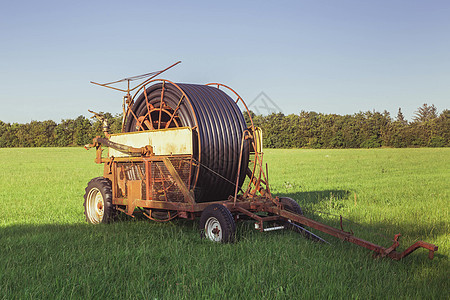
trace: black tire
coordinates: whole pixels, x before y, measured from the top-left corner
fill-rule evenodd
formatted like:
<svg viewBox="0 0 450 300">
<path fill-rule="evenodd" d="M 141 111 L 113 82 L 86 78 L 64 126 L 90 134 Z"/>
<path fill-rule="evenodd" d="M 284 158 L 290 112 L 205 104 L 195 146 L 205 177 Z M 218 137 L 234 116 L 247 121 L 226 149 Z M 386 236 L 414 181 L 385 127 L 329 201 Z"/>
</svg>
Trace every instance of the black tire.
<svg viewBox="0 0 450 300">
<path fill-rule="evenodd" d="M 283 197 L 279 198 L 281 204 L 283 204 L 285 210 L 301 215 L 303 215 L 302 209 L 301 208 L 297 202 L 291 198 L 287 197 Z"/>
<path fill-rule="evenodd" d="M 224 205 L 217 204 L 210 205 L 202 212 L 199 225 L 200 227 L 202 237 L 210 239 L 212 241 L 224 243 L 231 243 L 235 241 L 235 235 L 236 227 L 234 219 L 231 213 Z"/>
<path fill-rule="evenodd" d="M 114 205 L 112 203 L 112 194 L 111 181 L 103 177 L 98 177 L 91 180 L 88 184 L 85 190 L 84 201 L 85 215 L 87 222 L 92 224 L 105 223 L 109 223 L 115 220 L 117 216 L 117 212 Z"/>
<path fill-rule="evenodd" d="M 293 199 L 288 197 L 283 197 L 279 198 L 280 202 L 283 204 L 285 210 L 301 215 L 303 215 L 302 209 L 301 208 L 297 202 Z M 286 220 L 284 223 L 285 228 L 293 230 L 294 232 L 303 233 L 300 229 L 295 226 L 293 226 L 290 222 L 290 220 Z M 298 224 L 296 224 L 302 227 L 304 227 L 302 225 Z"/>
</svg>

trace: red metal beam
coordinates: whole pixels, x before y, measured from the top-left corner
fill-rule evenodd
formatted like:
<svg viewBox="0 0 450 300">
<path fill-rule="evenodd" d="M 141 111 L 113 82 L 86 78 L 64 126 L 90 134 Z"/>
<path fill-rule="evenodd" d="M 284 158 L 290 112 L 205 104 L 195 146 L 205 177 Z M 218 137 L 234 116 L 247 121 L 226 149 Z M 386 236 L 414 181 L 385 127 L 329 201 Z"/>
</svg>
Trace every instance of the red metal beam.
<svg viewBox="0 0 450 300">
<path fill-rule="evenodd" d="M 318 230 L 341 239 L 363 247 L 373 251 L 379 256 L 383 257 L 387 256 L 395 260 L 400 260 L 419 248 L 424 248 L 429 250 L 429 258 L 433 259 L 435 251 L 438 251 L 438 246 L 421 241 L 417 242 L 401 253 L 395 251 L 399 244 L 398 240 L 400 233 L 395 236 L 393 245 L 388 248 L 369 242 L 355 236 L 351 233 L 335 228 L 294 213 L 278 208 L 275 206 L 269 206 L 264 208 L 269 212 L 270 212 L 291 220 L 298 223 Z"/>
</svg>

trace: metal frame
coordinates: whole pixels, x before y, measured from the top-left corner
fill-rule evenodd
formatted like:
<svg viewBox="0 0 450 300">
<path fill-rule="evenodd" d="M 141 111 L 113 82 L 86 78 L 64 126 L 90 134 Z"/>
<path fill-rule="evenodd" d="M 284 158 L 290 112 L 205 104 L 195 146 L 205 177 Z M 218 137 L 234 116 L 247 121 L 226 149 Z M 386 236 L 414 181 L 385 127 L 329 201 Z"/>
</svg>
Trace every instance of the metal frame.
<svg viewBox="0 0 450 300">
<path fill-rule="evenodd" d="M 371 250 L 376 256 L 387 257 L 397 260 L 401 259 L 419 248 L 429 249 L 429 258 L 432 259 L 438 246 L 421 241 L 417 242 L 401 253 L 396 251 L 399 245 L 398 241 L 400 234 L 395 235 L 392 245 L 388 248 L 377 245 L 354 236 L 352 232 L 347 232 L 343 230 L 341 217 L 341 229 L 334 228 L 301 215 L 286 210 L 278 197 L 274 197 L 270 192 L 267 167 L 263 169 L 263 158 L 261 134 L 260 129 L 255 127 L 249 111 L 243 99 L 232 89 L 225 85 L 218 83 L 211 83 L 207 85 L 228 89 L 237 97 L 236 103 L 241 102 L 247 111 L 252 125 L 244 133 L 241 141 L 240 166 L 243 154 L 243 144 L 245 140 L 249 140 L 252 146 L 254 158 L 252 168 L 247 170 L 249 181 L 247 188 L 240 195 L 238 183 L 241 174 L 237 173 L 235 194 L 222 201 L 196 203 L 193 191 L 189 189 L 197 181 L 199 169 L 192 155 L 181 155 L 163 156 L 154 154 L 151 145 L 140 148 L 134 148 L 109 142 L 109 140 L 97 137 L 89 147 L 97 147 L 96 163 L 104 163 L 104 177 L 109 179 L 112 183 L 113 205 L 120 211 L 132 216 L 137 208 L 147 209 L 150 213 L 144 215 L 151 219 L 156 220 L 151 215 L 151 210 L 161 210 L 168 211 L 168 218 L 155 221 L 168 221 L 176 217 L 191 219 L 198 217 L 205 208 L 212 204 L 220 204 L 229 209 L 236 219 L 247 218 L 255 220 L 257 227 L 260 231 L 283 228 L 284 226 L 265 228 L 264 223 L 269 221 L 290 222 L 306 235 L 318 237 L 297 225 L 304 225 Z M 183 196 L 181 201 L 174 202 L 169 199 L 153 199 L 151 191 L 154 180 L 151 165 L 157 163 L 164 164 L 168 172 L 167 178 L 162 179 L 177 187 Z M 183 100 L 187 101 L 193 111 L 192 105 L 186 94 L 173 82 L 163 79 L 155 79 L 153 77 L 131 89 L 129 85 L 130 79 L 123 79 L 128 81 L 128 90 L 118 90 L 126 92 L 126 117 L 133 113 L 131 107 L 137 94 L 143 91 L 147 101 L 146 86 L 154 82 L 162 82 L 163 89 L 159 111 L 159 122 L 163 111 L 164 93 L 164 83 L 170 83 L 181 91 L 182 95 L 177 106 L 173 111 L 170 121 L 165 127 L 169 126 Z M 171 162 L 174 158 L 186 160 L 190 165 L 188 182 L 183 181 Z M 127 180 L 121 169 L 125 163 L 143 166 L 143 172 L 139 166 L 137 170 L 142 173 L 139 179 Z M 129 153 L 129 157 L 102 157 L 102 146 L 115 147 Z M 147 115 L 138 123 L 142 130 Z M 194 113 L 195 125 L 191 130 L 198 128 L 198 122 Z M 137 88 L 136 93 L 131 97 L 129 92 Z M 191 183 L 192 170 L 196 173 Z M 102 85 L 111 88 L 107 83 Z M 268 213 L 263 216 L 257 213 Z M 150 105 L 147 114 L 150 115 Z"/>
</svg>

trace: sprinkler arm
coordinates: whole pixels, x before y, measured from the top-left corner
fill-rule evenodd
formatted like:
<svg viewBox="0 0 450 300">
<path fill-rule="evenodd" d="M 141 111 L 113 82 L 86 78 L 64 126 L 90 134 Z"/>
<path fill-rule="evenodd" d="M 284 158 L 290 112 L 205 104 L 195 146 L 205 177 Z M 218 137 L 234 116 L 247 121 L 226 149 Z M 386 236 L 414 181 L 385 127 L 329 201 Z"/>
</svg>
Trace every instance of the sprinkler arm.
<svg viewBox="0 0 450 300">
<path fill-rule="evenodd" d="M 107 118 L 102 114 L 94 112 L 95 111 L 88 110 L 89 112 L 93 114 L 94 115 L 90 118 L 95 118 L 99 121 L 102 122 L 103 126 L 103 132 L 106 138 L 108 138 L 110 137 L 109 130 L 109 126 Z"/>
<path fill-rule="evenodd" d="M 102 138 L 97 136 L 97 137 L 93 139 L 93 143 L 85 145 L 84 148 L 88 150 L 95 147 L 97 149 L 97 153 L 96 162 L 101 164 L 102 160 L 102 153 L 103 149 L 100 147 L 103 145 L 114 149 L 123 153 L 125 153 L 131 156 L 149 156 L 154 155 L 153 147 L 149 145 L 143 147 L 137 148 L 113 142 L 106 138 Z"/>
</svg>

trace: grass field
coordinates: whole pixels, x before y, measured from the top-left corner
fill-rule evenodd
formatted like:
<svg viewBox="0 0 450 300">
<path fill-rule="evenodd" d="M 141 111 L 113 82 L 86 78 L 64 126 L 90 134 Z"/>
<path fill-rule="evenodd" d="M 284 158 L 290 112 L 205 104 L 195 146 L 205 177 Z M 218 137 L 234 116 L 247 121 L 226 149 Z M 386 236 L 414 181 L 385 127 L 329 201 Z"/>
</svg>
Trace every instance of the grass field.
<svg viewBox="0 0 450 300">
<path fill-rule="evenodd" d="M 95 152 L 78 148 L 28 148 L 24 149 L 0 149 L 0 203 L 3 207 L 0 222 L 0 299 L 133 298 L 156 299 L 231 299 L 352 298 L 449 299 L 449 257 L 450 149 L 304 150 L 265 150 L 265 160 L 269 166 L 269 175 L 273 194 L 294 197 L 305 210 L 307 215 L 330 224 L 338 224 L 332 214 L 339 214 L 362 225 L 350 225 L 356 235 L 389 247 L 392 242 L 381 235 L 391 238 L 397 233 L 402 233 L 400 251 L 419 239 L 440 246 L 434 260 L 428 260 L 426 251 L 421 249 L 399 262 L 386 259 L 373 259 L 370 251 L 322 234 L 332 245 L 314 243 L 290 231 L 260 233 L 254 230 L 252 222 L 238 223 L 236 244 L 221 245 L 200 239 L 197 222 L 180 220 L 162 224 L 139 218 L 132 219 L 125 217 L 113 224 L 96 226 L 85 224 L 83 212 L 83 190 L 89 180 L 102 174 L 102 167 L 93 163 Z"/>
</svg>

